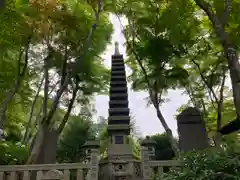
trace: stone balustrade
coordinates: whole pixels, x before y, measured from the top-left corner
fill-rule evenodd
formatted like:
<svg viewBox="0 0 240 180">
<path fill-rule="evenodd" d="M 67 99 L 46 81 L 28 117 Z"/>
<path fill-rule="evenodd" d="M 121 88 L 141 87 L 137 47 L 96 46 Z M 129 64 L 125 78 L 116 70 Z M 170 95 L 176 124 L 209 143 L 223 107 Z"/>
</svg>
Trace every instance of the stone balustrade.
<svg viewBox="0 0 240 180">
<path fill-rule="evenodd" d="M 40 180 L 48 180 L 52 179 L 57 180 L 70 180 L 70 175 L 76 176 L 76 180 L 84 180 L 87 173 L 90 169 L 92 164 L 88 163 L 84 163 L 86 164 L 80 163 L 65 163 L 63 164 L 55 164 L 27 165 L 16 165 L 0 166 L 0 180 L 28 180 L 32 179 L 31 177 L 33 174 L 37 177 L 33 179 Z"/>
<path fill-rule="evenodd" d="M 171 169 L 176 169 L 181 168 L 182 164 L 180 161 L 174 160 L 169 160 L 165 161 L 149 161 L 150 172 L 151 176 L 154 176 L 159 175 L 164 173 L 164 169 L 168 170 L 167 171 Z"/>
</svg>

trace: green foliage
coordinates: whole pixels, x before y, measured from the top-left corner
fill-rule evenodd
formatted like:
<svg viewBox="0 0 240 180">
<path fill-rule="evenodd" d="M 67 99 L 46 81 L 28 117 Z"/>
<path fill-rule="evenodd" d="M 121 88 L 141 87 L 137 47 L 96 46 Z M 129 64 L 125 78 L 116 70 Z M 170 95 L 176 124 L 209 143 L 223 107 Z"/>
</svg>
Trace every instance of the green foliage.
<svg viewBox="0 0 240 180">
<path fill-rule="evenodd" d="M 173 170 L 162 176 L 158 177 L 159 180 L 193 180 L 191 179 L 198 180 L 206 179 L 211 180 L 238 180 L 240 176 L 240 152 L 238 147 L 237 149 L 231 148 L 224 150 L 223 149 L 219 150 L 215 149 L 216 150 L 208 150 L 201 152 L 194 152 L 180 158 L 180 160 L 185 161 L 184 165 L 181 170 Z"/>
<path fill-rule="evenodd" d="M 58 162 L 66 162 L 70 163 L 77 162 L 81 162 L 85 157 L 85 152 L 83 146 L 83 145 L 90 136 L 94 136 L 94 133 L 91 128 L 92 124 L 90 120 L 89 119 L 85 119 L 78 116 L 72 116 L 69 121 L 69 122 L 62 135 L 60 138 L 57 153 L 57 158 Z"/>
<path fill-rule="evenodd" d="M 174 152 L 172 149 L 171 144 L 167 135 L 165 133 L 163 134 L 158 134 L 151 136 L 151 140 L 152 138 L 156 143 L 154 149 L 155 147 L 155 152 L 156 160 L 171 160 L 175 157 Z"/>
<path fill-rule="evenodd" d="M 4 140 L 0 141 L 0 165 L 20 165 L 25 163 L 28 157 L 28 148 L 20 143 L 4 141 L 2 141 Z"/>
</svg>

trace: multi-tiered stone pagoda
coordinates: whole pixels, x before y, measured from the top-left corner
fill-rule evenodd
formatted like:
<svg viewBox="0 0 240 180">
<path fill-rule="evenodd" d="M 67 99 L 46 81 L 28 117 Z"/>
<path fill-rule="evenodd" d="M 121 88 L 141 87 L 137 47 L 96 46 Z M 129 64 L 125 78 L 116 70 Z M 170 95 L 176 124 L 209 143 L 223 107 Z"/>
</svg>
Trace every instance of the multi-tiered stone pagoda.
<svg viewBox="0 0 240 180">
<path fill-rule="evenodd" d="M 108 132 L 110 140 L 108 147 L 108 160 L 115 159 L 133 159 L 132 150 L 128 140 L 128 136 L 130 133 L 130 120 L 128 104 L 128 96 L 126 76 L 124 61 L 123 56 L 119 52 L 118 44 L 116 41 L 115 46 L 115 52 L 112 56 L 112 65 L 111 78 L 109 95 L 110 99 L 109 104 Z"/>
</svg>

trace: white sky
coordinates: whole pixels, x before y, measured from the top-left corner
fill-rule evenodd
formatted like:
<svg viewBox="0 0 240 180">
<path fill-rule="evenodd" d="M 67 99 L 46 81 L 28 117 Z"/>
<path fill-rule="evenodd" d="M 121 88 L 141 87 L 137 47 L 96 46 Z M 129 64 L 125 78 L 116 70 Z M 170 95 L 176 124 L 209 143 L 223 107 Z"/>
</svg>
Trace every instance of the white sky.
<svg viewBox="0 0 240 180">
<path fill-rule="evenodd" d="M 143 99 L 148 96 L 148 92 L 133 92 L 130 88 L 131 84 L 128 84 L 129 88 L 128 92 L 129 94 L 129 104 L 131 112 L 134 117 L 136 121 L 136 125 L 139 132 L 140 133 L 145 136 L 164 132 L 164 130 L 156 115 L 156 111 L 152 106 L 148 108 L 146 106 L 147 102 Z M 182 92 L 178 90 L 176 91 L 170 90 L 167 97 L 171 100 L 160 107 L 163 114 L 170 128 L 172 129 L 174 136 L 177 136 L 177 125 L 176 121 L 174 117 L 177 109 L 183 104 L 187 103 L 188 99 L 188 96 L 182 94 Z M 121 55 L 122 53 L 126 58 L 125 48 L 124 44 L 125 40 L 123 35 L 121 32 L 121 26 L 117 18 L 112 15 L 110 18 L 114 26 L 114 32 L 111 45 L 108 46 L 106 51 L 103 56 L 106 66 L 109 67 L 111 66 L 111 56 L 114 52 L 114 42 L 117 41 L 119 42 L 119 47 Z M 108 117 L 108 105 L 109 97 L 106 95 L 100 95 L 96 97 L 96 102 L 97 116 L 101 116 Z M 129 73 L 129 69 L 126 69 L 128 75 Z"/>
</svg>

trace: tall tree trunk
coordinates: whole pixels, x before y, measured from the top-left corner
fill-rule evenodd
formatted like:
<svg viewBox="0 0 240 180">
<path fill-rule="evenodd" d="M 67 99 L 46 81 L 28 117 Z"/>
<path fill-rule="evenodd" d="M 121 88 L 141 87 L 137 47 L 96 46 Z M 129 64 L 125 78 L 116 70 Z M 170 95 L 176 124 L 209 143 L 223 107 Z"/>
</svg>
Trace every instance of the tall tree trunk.
<svg viewBox="0 0 240 180">
<path fill-rule="evenodd" d="M 33 141 L 33 145 L 31 151 L 30 157 L 28 159 L 27 164 L 44 164 L 55 163 L 56 161 L 56 151 L 58 139 L 58 132 L 54 129 L 52 129 L 45 125 L 41 125 L 41 126 L 38 131 L 36 137 Z"/>
<path fill-rule="evenodd" d="M 157 116 L 166 132 L 167 135 L 170 140 L 172 148 L 176 156 L 180 155 L 179 154 L 179 150 L 178 145 L 175 139 L 174 138 L 171 130 L 168 126 L 165 119 L 162 114 L 159 107 L 155 107 L 157 114 Z"/>
<path fill-rule="evenodd" d="M 74 103 L 79 89 L 78 85 L 76 85 L 76 88 L 74 88 L 72 97 L 68 106 L 67 112 L 66 112 L 58 129 L 50 128 L 49 129 L 49 125 L 39 125 L 41 126 L 37 133 L 36 138 L 34 138 L 31 149 L 31 156 L 29 157 L 28 164 L 48 164 L 55 163 L 56 161 L 56 154 L 58 138 L 66 124 L 71 112 Z"/>
</svg>

